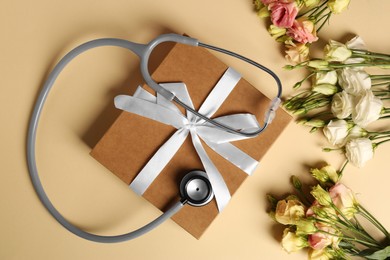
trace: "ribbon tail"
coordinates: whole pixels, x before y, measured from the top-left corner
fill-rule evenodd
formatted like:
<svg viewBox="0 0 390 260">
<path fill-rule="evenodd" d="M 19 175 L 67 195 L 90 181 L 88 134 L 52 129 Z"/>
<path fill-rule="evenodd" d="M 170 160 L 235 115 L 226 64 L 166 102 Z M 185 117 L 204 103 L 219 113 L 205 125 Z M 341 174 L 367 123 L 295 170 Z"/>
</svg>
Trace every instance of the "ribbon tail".
<svg viewBox="0 0 390 260">
<path fill-rule="evenodd" d="M 144 193 L 165 167 L 176 153 L 183 143 L 188 135 L 189 130 L 185 129 L 180 129 L 173 134 L 168 141 L 165 142 L 153 156 L 148 162 L 137 176 L 132 182 L 129 186 L 133 191 L 140 195 Z"/>
<path fill-rule="evenodd" d="M 220 155 L 240 169 L 242 170 L 249 175 L 250 175 L 254 172 L 257 167 L 259 163 L 259 162 L 235 146 L 230 143 L 223 143 L 219 144 L 211 142 L 205 139 L 203 139 L 207 145 Z"/>
<path fill-rule="evenodd" d="M 224 209 L 229 201 L 231 197 L 229 190 L 220 173 L 207 154 L 203 147 L 199 138 L 194 130 L 190 131 L 193 143 L 198 155 L 201 160 L 212 187 L 217 204 L 218 209 L 220 213 Z"/>
</svg>

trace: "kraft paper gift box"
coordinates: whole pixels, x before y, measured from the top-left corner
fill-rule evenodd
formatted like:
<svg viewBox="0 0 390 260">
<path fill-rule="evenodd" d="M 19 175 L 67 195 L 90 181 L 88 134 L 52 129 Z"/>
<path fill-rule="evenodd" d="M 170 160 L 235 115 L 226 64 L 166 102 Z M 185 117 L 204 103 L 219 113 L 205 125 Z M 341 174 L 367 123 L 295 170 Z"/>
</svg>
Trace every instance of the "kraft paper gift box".
<svg viewBox="0 0 390 260">
<path fill-rule="evenodd" d="M 129 185 L 157 151 L 177 130 L 173 127 L 133 113 L 122 112 L 117 119 L 93 149 L 91 155 L 98 161 L 122 180 Z M 175 44 L 174 46 L 153 73 L 152 77 L 157 83 L 178 82 L 184 82 L 187 88 L 195 109 L 198 110 L 227 69 L 228 67 L 208 51 L 202 48 Z M 166 210 L 174 203 L 179 200 L 179 184 L 182 177 L 188 172 L 195 169 L 203 170 L 204 168 L 191 140 L 191 135 L 188 135 L 181 147 L 157 177 L 151 184 L 142 196 L 162 211 Z M 242 77 L 212 118 L 239 113 L 252 113 L 257 119 L 262 125 L 265 113 L 271 101 Z M 291 120 L 290 116 L 282 109 L 278 109 L 274 120 L 263 133 L 254 138 L 232 142 L 232 144 L 257 161 L 261 160 L 268 150 Z M 195 237 L 199 239 L 219 213 L 215 199 L 207 205 L 202 207 L 194 207 L 187 205 L 177 214 L 171 218 Z M 237 167 L 210 148 L 206 143 L 202 141 L 203 148 L 222 176 L 232 196 L 249 175 Z M 156 95 L 147 85 L 142 86 L 151 93 Z M 260 72 L 260 76 L 267 77 L 268 75 Z"/>
</svg>

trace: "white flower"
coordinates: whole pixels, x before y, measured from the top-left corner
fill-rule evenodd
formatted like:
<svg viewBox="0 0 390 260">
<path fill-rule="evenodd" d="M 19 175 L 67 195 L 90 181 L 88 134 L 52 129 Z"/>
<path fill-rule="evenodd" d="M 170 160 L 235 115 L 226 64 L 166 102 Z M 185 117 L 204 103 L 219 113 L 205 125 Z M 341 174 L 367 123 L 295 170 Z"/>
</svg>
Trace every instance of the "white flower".
<svg viewBox="0 0 390 260">
<path fill-rule="evenodd" d="M 349 49 L 362 50 L 367 50 L 366 45 L 362 38 L 360 36 L 356 36 L 353 38 L 345 44 Z M 350 58 L 343 62 L 346 64 L 361 63 L 366 59 L 362 58 Z M 354 69 L 362 69 L 358 67 Z"/>
<path fill-rule="evenodd" d="M 347 118 L 352 112 L 352 96 L 347 93 L 348 92 L 343 91 L 342 92 L 336 93 L 333 97 L 331 105 L 331 110 L 332 112 L 337 118 L 342 119 Z"/>
<path fill-rule="evenodd" d="M 366 45 L 362 38 L 359 36 L 355 36 L 355 37 L 348 41 L 345 45 L 350 49 L 366 50 Z"/>
<path fill-rule="evenodd" d="M 325 58 L 326 61 L 335 61 L 342 62 L 346 60 L 351 57 L 352 53 L 347 47 L 347 46 L 339 42 L 330 39 L 329 44 L 326 45 L 324 50 Z"/>
<path fill-rule="evenodd" d="M 355 105 L 352 111 L 352 118 L 355 123 L 361 127 L 365 127 L 369 124 L 377 120 L 380 116 L 383 106 L 382 101 L 373 94 L 372 91 L 367 90 L 359 95 L 359 96 L 355 98 Z"/>
<path fill-rule="evenodd" d="M 345 68 L 340 72 L 339 77 L 339 83 L 342 88 L 348 93 L 353 95 L 357 95 L 361 92 L 365 90 L 367 90 L 371 88 L 371 79 L 369 75 L 363 70 L 358 70 L 351 68 Z"/>
<path fill-rule="evenodd" d="M 337 76 L 337 72 L 334 70 L 327 72 L 318 72 L 316 73 L 313 81 L 313 85 L 326 84 L 330 84 L 335 85 L 337 82 L 338 77 Z"/>
<path fill-rule="evenodd" d="M 282 244 L 283 249 L 289 253 L 298 251 L 299 250 L 308 246 L 308 243 L 306 238 L 302 236 L 298 236 L 294 233 L 289 230 L 289 228 L 286 228 L 283 233 Z"/>
<path fill-rule="evenodd" d="M 353 139 L 348 142 L 345 147 L 346 151 L 346 156 L 349 161 L 354 165 L 360 168 L 364 166 L 368 160 L 372 159 L 373 155 L 373 146 L 371 140 L 367 138 L 356 138 L 358 139 Z"/>
<path fill-rule="evenodd" d="M 350 128 L 348 124 L 345 120 L 331 120 L 328 124 L 328 125 L 323 128 L 324 135 L 331 144 L 337 146 L 343 144 Z"/>
</svg>

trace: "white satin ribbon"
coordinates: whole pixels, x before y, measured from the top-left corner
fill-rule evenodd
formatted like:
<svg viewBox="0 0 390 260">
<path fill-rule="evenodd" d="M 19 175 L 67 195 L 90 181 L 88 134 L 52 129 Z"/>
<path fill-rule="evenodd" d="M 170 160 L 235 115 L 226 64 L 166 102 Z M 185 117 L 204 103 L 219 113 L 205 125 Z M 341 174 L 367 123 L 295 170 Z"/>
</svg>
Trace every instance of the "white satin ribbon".
<svg viewBox="0 0 390 260">
<path fill-rule="evenodd" d="M 176 153 L 190 133 L 193 144 L 204 167 L 211 184 L 219 210 L 222 211 L 229 201 L 231 197 L 227 186 L 220 173 L 207 154 L 203 147 L 200 139 L 202 139 L 209 147 L 249 175 L 254 171 L 259 162 L 230 143 L 231 142 L 248 138 L 227 132 L 213 125 L 208 123 L 188 111 L 184 116 L 176 105 L 157 94 L 157 98 L 139 86 L 133 96 L 118 95 L 115 99 L 115 107 L 122 110 L 155 120 L 162 123 L 173 126 L 177 130 L 158 150 L 139 173 L 130 185 L 130 186 L 137 194 L 142 195 L 164 168 Z M 233 69 L 229 67 L 201 106 L 198 112 L 210 117 L 216 112 L 241 78 L 239 74 Z M 250 114 L 236 114 L 215 118 L 216 121 L 243 130 L 253 130 L 259 128 L 258 122 L 254 116 Z M 178 98 L 193 108 L 193 104 L 186 87 L 184 83 L 166 83 L 161 85 L 174 93 Z"/>
</svg>

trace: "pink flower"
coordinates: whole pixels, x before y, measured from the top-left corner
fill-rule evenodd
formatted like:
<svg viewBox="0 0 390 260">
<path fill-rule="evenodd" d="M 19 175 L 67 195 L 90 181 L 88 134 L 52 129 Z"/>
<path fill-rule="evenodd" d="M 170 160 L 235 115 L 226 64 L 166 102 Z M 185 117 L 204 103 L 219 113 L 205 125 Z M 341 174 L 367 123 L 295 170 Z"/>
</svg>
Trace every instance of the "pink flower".
<svg viewBox="0 0 390 260">
<path fill-rule="evenodd" d="M 271 12 L 271 20 L 273 24 L 279 27 L 286 28 L 290 28 L 293 24 L 298 12 L 298 8 L 295 2 L 277 1 L 270 4 L 269 8 Z M 270 0 L 265 0 L 268 1 Z"/>
<path fill-rule="evenodd" d="M 327 237 L 325 234 L 318 232 L 317 233 L 310 235 L 309 236 L 308 240 L 310 247 L 314 248 L 312 249 L 320 250 L 331 244 L 331 242 Z"/>
<path fill-rule="evenodd" d="M 337 233 L 336 235 L 336 230 L 331 227 L 326 225 L 322 225 L 318 223 L 316 225 L 319 230 L 323 231 L 324 232 L 319 232 L 309 235 L 308 239 L 309 245 L 312 249 L 319 250 L 323 249 L 329 245 L 333 245 L 333 246 L 337 247 L 339 240 Z"/>
<path fill-rule="evenodd" d="M 306 44 L 307 43 L 311 43 L 318 40 L 318 38 L 316 35 L 315 26 L 314 28 L 314 23 L 308 20 L 294 20 L 292 26 L 288 29 L 287 34 L 287 35 L 291 37 L 296 41 L 300 43 Z"/>
<path fill-rule="evenodd" d="M 335 206 L 343 213 L 343 215 L 349 219 L 353 217 L 357 210 L 355 206 L 357 203 L 356 199 L 352 190 L 351 190 L 344 185 L 340 183 L 337 183 L 329 189 L 329 193 Z"/>
</svg>

